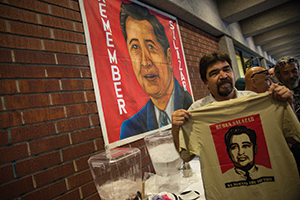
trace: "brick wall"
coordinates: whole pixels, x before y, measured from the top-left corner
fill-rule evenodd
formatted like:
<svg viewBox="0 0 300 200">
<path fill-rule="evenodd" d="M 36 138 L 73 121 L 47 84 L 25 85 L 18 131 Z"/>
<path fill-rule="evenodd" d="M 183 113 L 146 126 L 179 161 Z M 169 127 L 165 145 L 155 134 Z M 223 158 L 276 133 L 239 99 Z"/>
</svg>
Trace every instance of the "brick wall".
<svg viewBox="0 0 300 200">
<path fill-rule="evenodd" d="M 195 101 L 204 97 L 208 95 L 209 91 L 201 80 L 199 70 L 199 61 L 202 56 L 208 53 L 215 51 L 219 51 L 218 40 L 214 37 L 203 31 L 192 26 L 185 22 L 178 20 L 179 21 L 181 37 L 184 49 L 185 57 L 188 68 L 190 80 L 192 87 L 194 98 Z"/>
<path fill-rule="evenodd" d="M 95 99 L 80 13 L 77 0 L 0 0 L 0 105 L 0 199 L 54 199 L 58 200 L 77 199 L 99 199 L 87 163 L 88 157 L 104 150 L 104 146 Z M 217 39 L 195 28 L 184 22 L 179 21 L 183 44 L 195 101 L 207 95 L 208 91 L 200 79 L 198 64 L 200 57 L 205 53 L 218 50 Z M 142 172 L 153 172 L 154 170 L 143 140 L 140 140 L 124 146 L 137 147 L 142 151 Z"/>
</svg>

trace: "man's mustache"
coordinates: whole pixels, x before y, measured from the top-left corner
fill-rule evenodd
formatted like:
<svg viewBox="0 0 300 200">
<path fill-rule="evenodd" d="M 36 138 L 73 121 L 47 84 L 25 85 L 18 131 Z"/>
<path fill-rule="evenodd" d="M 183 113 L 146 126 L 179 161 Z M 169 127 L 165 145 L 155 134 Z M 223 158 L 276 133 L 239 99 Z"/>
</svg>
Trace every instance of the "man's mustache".
<svg viewBox="0 0 300 200">
<path fill-rule="evenodd" d="M 224 84 L 224 83 L 228 83 L 232 85 L 232 83 L 231 79 L 227 78 L 223 78 L 225 79 L 221 79 L 220 82 L 217 83 L 217 85 L 218 87 Z"/>
</svg>

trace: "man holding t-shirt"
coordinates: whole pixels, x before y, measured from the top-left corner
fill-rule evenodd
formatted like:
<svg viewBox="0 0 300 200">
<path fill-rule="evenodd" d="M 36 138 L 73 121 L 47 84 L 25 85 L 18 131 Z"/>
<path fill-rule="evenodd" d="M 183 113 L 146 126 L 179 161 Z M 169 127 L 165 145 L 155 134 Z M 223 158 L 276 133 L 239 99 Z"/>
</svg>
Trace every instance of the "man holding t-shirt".
<svg viewBox="0 0 300 200">
<path fill-rule="evenodd" d="M 173 112 L 172 117 L 172 131 L 174 143 L 177 150 L 179 150 L 179 135 L 180 126 L 183 125 L 186 120 L 189 120 L 189 116 L 191 115 L 190 110 L 193 110 L 217 101 L 223 101 L 228 100 L 255 93 L 250 91 L 239 91 L 235 88 L 234 81 L 234 77 L 233 70 L 231 64 L 231 60 L 227 54 L 223 53 L 219 53 L 213 52 L 214 53 L 207 54 L 202 57 L 199 65 L 201 78 L 204 83 L 210 91 L 210 95 L 193 103 L 188 110 L 181 109 Z M 293 100 L 293 96 L 290 90 L 283 86 L 272 84 L 268 92 L 272 94 L 275 100 L 288 101 L 292 106 Z M 182 159 L 187 162 L 193 159 L 194 155 Z"/>
</svg>

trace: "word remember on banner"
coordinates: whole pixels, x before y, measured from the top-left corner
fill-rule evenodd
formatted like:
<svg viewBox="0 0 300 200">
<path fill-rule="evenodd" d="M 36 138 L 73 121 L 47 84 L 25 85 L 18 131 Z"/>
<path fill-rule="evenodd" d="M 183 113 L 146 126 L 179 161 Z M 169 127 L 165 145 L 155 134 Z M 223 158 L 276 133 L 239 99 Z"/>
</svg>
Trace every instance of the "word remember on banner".
<svg viewBox="0 0 300 200">
<path fill-rule="evenodd" d="M 114 42 L 112 37 L 112 33 L 109 20 L 106 14 L 106 2 L 103 0 L 103 4 L 98 0 L 99 2 L 99 8 L 101 19 L 103 24 L 103 28 L 105 32 L 106 36 L 106 43 L 108 54 L 109 60 L 111 64 L 111 70 L 112 78 L 114 85 L 115 94 L 116 94 L 119 111 L 119 114 L 122 115 L 124 111 L 125 115 L 127 112 L 125 108 L 125 100 L 124 102 L 121 86 L 121 76 L 119 68 L 117 65 L 117 62 L 116 49 L 112 49 L 116 46 L 114 46 Z M 113 53 L 111 53 L 111 50 L 113 50 Z"/>
</svg>

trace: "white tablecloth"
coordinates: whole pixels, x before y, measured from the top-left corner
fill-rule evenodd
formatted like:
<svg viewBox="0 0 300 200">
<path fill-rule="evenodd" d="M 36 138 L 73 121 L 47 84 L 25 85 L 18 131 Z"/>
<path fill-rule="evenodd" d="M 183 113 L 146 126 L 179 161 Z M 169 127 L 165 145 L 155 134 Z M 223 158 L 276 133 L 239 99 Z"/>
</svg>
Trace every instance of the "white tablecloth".
<svg viewBox="0 0 300 200">
<path fill-rule="evenodd" d="M 198 182 L 192 184 L 188 186 L 189 187 L 185 189 L 185 191 L 192 190 L 194 190 L 200 192 L 201 195 L 199 200 L 206 200 L 205 195 L 203 194 L 205 194 L 203 186 L 202 178 L 201 174 L 199 158 L 197 157 L 196 157 L 191 161 L 189 163 L 193 171 L 196 175 L 200 177 Z"/>
<path fill-rule="evenodd" d="M 180 172 L 178 179 L 173 179 L 169 177 L 162 177 L 154 174 L 150 174 L 150 178 L 147 179 L 145 184 L 146 192 L 146 197 L 150 197 L 154 195 L 160 194 L 164 192 L 164 187 L 159 188 L 159 185 L 163 185 L 165 182 L 167 186 L 165 188 L 169 189 L 170 190 L 165 192 L 170 192 L 176 194 L 176 195 L 180 195 L 180 193 L 187 191 L 196 191 L 200 193 L 200 198 L 197 200 L 206 200 L 205 196 L 204 191 L 201 173 L 200 166 L 199 158 L 197 157 L 196 157 L 191 161 L 189 163 L 193 172 L 192 176 L 187 178 L 182 177 L 182 173 Z M 176 186 L 178 186 L 178 189 L 176 189 Z M 179 180 L 177 181 L 174 180 Z"/>
</svg>

